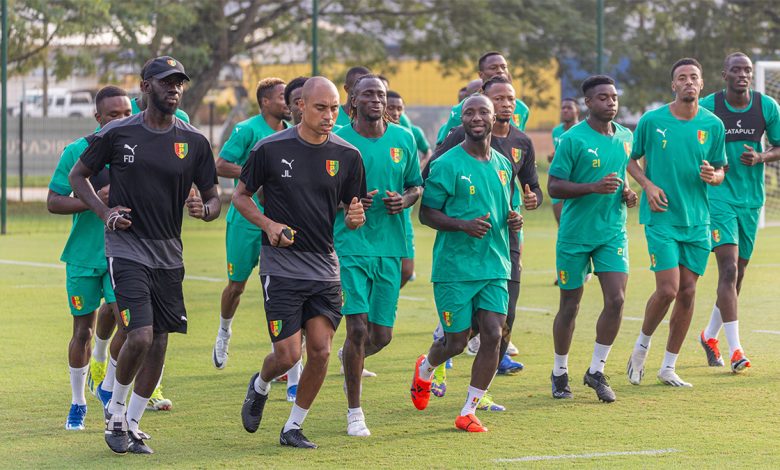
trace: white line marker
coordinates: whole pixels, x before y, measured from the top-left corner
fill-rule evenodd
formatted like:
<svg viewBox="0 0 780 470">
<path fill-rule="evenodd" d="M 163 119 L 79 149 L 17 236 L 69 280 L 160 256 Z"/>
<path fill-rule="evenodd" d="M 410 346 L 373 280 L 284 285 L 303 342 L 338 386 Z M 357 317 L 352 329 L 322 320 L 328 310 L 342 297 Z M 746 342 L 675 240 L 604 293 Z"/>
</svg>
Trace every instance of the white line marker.
<svg viewBox="0 0 780 470">
<path fill-rule="evenodd" d="M 404 296 L 399 296 L 399 299 L 403 300 L 414 301 L 420 301 L 420 302 L 428 300 L 425 298 L 414 297 Z"/>
<path fill-rule="evenodd" d="M 548 313 L 552 312 L 548 309 L 539 308 L 527 307 L 516 307 L 516 311 L 526 311 L 533 312 Z"/>
<path fill-rule="evenodd" d="M 658 449 L 652 450 L 630 451 L 606 452 L 579 454 L 547 455 L 548 456 L 529 456 L 517 458 L 501 459 L 494 459 L 494 462 L 499 463 L 522 462 L 554 460 L 569 459 L 587 459 L 603 457 L 640 455 L 651 456 L 680 452 L 680 450 L 670 448 L 668 449 Z"/>
<path fill-rule="evenodd" d="M 65 264 L 58 264 L 24 261 L 6 260 L 0 259 L 0 264 L 13 265 L 18 266 L 37 267 L 42 268 L 65 269 Z M 208 282 L 224 282 L 224 279 L 208 277 L 185 275 L 185 280 L 201 281 Z"/>
<path fill-rule="evenodd" d="M 772 330 L 753 330 L 753 332 L 758 333 L 762 333 L 771 334 L 780 335 L 780 331 Z"/>
</svg>

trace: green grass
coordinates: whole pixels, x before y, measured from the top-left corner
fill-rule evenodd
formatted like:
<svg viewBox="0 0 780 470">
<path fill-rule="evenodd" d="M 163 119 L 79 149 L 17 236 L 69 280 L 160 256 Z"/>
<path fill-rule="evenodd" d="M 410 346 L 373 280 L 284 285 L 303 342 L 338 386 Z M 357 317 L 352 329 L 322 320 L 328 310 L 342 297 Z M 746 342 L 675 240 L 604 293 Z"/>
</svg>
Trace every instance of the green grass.
<svg viewBox="0 0 780 470">
<path fill-rule="evenodd" d="M 447 397 L 433 400 L 423 413 L 412 407 L 407 393 L 414 359 L 428 348 L 436 319 L 429 279 L 433 231 L 417 227 L 417 279 L 404 289 L 401 295 L 419 300 L 401 300 L 394 342 L 366 364 L 380 376 L 364 381 L 363 406 L 373 435 L 366 439 L 346 437 L 346 405 L 334 350 L 343 343 L 343 327 L 337 333 L 329 374 L 305 424 L 306 434 L 321 446 L 313 453 L 280 447 L 276 439 L 289 411 L 281 385 L 274 385 L 259 432 L 248 435 L 241 426 L 239 414 L 248 379 L 269 349 L 258 280 L 252 278 L 233 326 L 230 362 L 224 371 L 216 371 L 210 362 L 222 282 L 185 281 L 190 333 L 171 337 L 164 382 L 166 395 L 175 403 L 171 413 L 146 413 L 141 427 L 154 437 L 149 443 L 157 453 L 151 457 L 112 455 L 103 442 L 101 413 L 97 401 L 90 396 L 86 432 L 67 432 L 63 429 L 69 398 L 66 352 L 71 330 L 62 269 L 0 264 L 0 339 L 5 357 L 0 383 L 0 466 L 48 468 L 108 468 L 115 465 L 157 468 L 319 467 L 328 468 L 384 467 L 441 468 L 584 466 L 589 467 L 777 467 L 780 460 L 778 423 L 780 356 L 776 336 L 753 330 L 780 330 L 775 287 L 780 259 L 780 228 L 762 230 L 743 290 L 740 315 L 743 343 L 754 365 L 745 375 L 734 376 L 725 369 L 709 369 L 695 336 L 707 321 L 715 296 L 716 270 L 712 259 L 707 274 L 700 282 L 694 321 L 678 363 L 681 376 L 696 386 L 683 391 L 658 385 L 653 378 L 661 362 L 668 326 L 660 326 L 648 360 L 648 373 L 642 386 L 631 386 L 624 375 L 625 364 L 641 322 L 626 318 L 606 368 L 619 400 L 610 406 L 596 401 L 594 393 L 577 381 L 589 363 L 601 301 L 597 281 L 587 285 L 570 357 L 575 399 L 563 402 L 550 398 L 549 376 L 552 363 L 551 325 L 557 308 L 558 290 L 553 285 L 555 227 L 548 205 L 527 214 L 523 283 L 514 337 L 527 369 L 516 377 L 497 377 L 491 389 L 497 401 L 509 407 L 507 413 L 479 413 L 490 432 L 481 436 L 457 432 L 452 425 L 465 397 L 472 358 L 459 355 L 449 376 Z M 45 215 L 41 205 L 13 205 L 9 219 L 9 235 L 0 238 L 0 259 L 56 263 L 68 232 L 68 217 Z M 183 231 L 187 274 L 224 278 L 224 220 L 210 224 L 188 220 Z M 655 283 L 648 269 L 644 237 L 632 210 L 630 217 L 631 273 L 624 316 L 639 318 Z M 632 455 L 519 463 L 495 463 L 496 458 L 647 450 L 676 449 L 674 453 L 651 456 Z"/>
</svg>

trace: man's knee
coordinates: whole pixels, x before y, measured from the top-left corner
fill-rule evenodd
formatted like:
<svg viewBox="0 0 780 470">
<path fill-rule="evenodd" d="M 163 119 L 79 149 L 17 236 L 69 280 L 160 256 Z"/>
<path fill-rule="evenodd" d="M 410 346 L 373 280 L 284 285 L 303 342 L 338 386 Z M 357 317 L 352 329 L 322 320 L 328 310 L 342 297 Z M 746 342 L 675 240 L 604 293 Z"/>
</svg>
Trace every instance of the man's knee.
<svg viewBox="0 0 780 470">
<path fill-rule="evenodd" d="M 679 290 L 679 286 L 674 283 L 670 282 L 665 282 L 658 285 L 656 289 L 655 294 L 658 300 L 666 304 L 669 304 L 677 298 Z"/>
<path fill-rule="evenodd" d="M 235 281 L 229 280 L 228 284 L 226 288 L 227 292 L 233 297 L 238 297 L 242 295 L 245 289 L 246 281 Z"/>
<path fill-rule="evenodd" d="M 142 351 L 146 351 L 152 346 L 154 339 L 153 331 L 151 326 L 147 327 L 142 327 L 128 332 L 125 341 L 124 346 L 140 352 Z"/>
<path fill-rule="evenodd" d="M 392 338 L 392 329 L 388 328 L 378 328 L 371 331 L 371 342 L 376 348 L 381 349 L 387 346 L 391 342 Z"/>
<path fill-rule="evenodd" d="M 360 343 L 364 343 L 368 338 L 369 331 L 365 315 L 347 316 L 347 339 L 351 342 Z"/>
<path fill-rule="evenodd" d="M 625 299 L 625 293 L 622 291 L 617 291 L 615 292 L 607 293 L 604 295 L 605 311 L 609 313 L 618 314 L 622 311 L 624 305 Z"/>
<path fill-rule="evenodd" d="M 736 263 L 726 263 L 720 267 L 719 272 L 719 285 L 734 286 L 737 284 L 738 274 L 738 267 Z"/>
</svg>

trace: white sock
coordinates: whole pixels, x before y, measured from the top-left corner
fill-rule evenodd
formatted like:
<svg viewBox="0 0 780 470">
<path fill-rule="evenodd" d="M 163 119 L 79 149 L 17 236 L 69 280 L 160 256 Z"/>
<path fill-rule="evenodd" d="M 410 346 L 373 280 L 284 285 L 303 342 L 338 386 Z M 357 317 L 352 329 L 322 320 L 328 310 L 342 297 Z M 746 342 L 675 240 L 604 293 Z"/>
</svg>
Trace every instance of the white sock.
<svg viewBox="0 0 780 470">
<path fill-rule="evenodd" d="M 568 354 L 562 355 L 554 354 L 554 360 L 553 375 L 557 377 L 567 373 L 568 371 Z"/>
<path fill-rule="evenodd" d="M 467 398 L 463 407 L 460 414 L 461 416 L 465 416 L 469 414 L 474 414 L 476 410 L 478 404 L 481 399 L 485 393 L 485 390 L 481 390 L 476 388 L 472 386 L 468 386 L 468 391 Z"/>
<path fill-rule="evenodd" d="M 106 370 L 106 374 L 104 379 L 100 388 L 105 391 L 111 392 L 113 389 L 115 379 L 115 375 L 117 362 L 114 358 L 109 357 L 109 359 Z"/>
<path fill-rule="evenodd" d="M 85 388 L 87 374 L 89 370 L 89 365 L 79 368 L 69 367 L 70 373 L 70 380 L 72 391 L 72 404 L 82 405 L 86 405 Z"/>
<path fill-rule="evenodd" d="M 298 385 L 299 381 L 303 368 L 302 359 L 299 360 L 293 367 L 288 370 L 287 374 L 288 378 L 287 383 L 287 388 Z"/>
<path fill-rule="evenodd" d="M 723 324 L 721 313 L 719 309 L 716 304 L 713 308 L 709 323 L 708 324 L 704 331 L 704 338 L 705 340 L 718 337 L 721 327 L 724 323 Z"/>
<path fill-rule="evenodd" d="M 734 351 L 738 349 L 743 349 L 740 343 L 739 334 L 738 320 L 735 321 L 723 323 L 723 328 L 724 328 L 727 340 L 730 350 L 730 355 L 733 355 Z"/>
<path fill-rule="evenodd" d="M 262 379 L 261 375 L 258 375 L 254 383 L 254 388 L 256 392 L 262 395 L 268 395 L 271 386 L 270 382 L 267 382 Z"/>
<path fill-rule="evenodd" d="M 234 318 L 227 319 L 223 318 L 220 314 L 220 328 L 218 332 L 219 336 L 228 337 L 232 334 L 231 325 Z"/>
<path fill-rule="evenodd" d="M 665 351 L 663 362 L 661 368 L 662 371 L 668 369 L 674 370 L 676 365 L 676 361 L 678 357 L 678 354 L 672 353 L 668 351 Z"/>
<path fill-rule="evenodd" d="M 285 425 L 284 424 L 283 432 L 286 432 L 292 429 L 301 429 L 303 423 L 307 415 L 309 410 L 304 409 L 300 407 L 296 404 L 293 404 L 290 415 Z"/>
<path fill-rule="evenodd" d="M 93 348 L 92 355 L 95 361 L 102 363 L 106 362 L 107 356 L 107 351 L 110 341 L 110 337 L 107 339 L 102 339 L 95 335 L 95 344 Z"/>
<path fill-rule="evenodd" d="M 647 352 L 649 349 L 651 342 L 651 336 L 645 335 L 641 330 L 640 332 L 634 348 L 636 350 L 641 350 Z"/>
<path fill-rule="evenodd" d="M 358 420 L 365 420 L 364 414 L 361 406 L 356 408 L 348 408 L 348 421 L 350 422 Z"/>
<path fill-rule="evenodd" d="M 603 345 L 596 342 L 594 346 L 594 350 L 590 367 L 588 371 L 592 374 L 599 372 L 603 373 L 606 361 L 611 349 L 612 345 Z"/>
<path fill-rule="evenodd" d="M 109 413 L 113 415 L 125 415 L 127 396 L 132 384 L 131 383 L 124 385 L 117 380 L 114 380 L 113 393 L 108 408 Z"/>
<path fill-rule="evenodd" d="M 144 398 L 133 391 L 127 407 L 126 417 L 128 425 L 128 429 L 131 430 L 138 431 L 140 421 L 144 413 L 147 404 L 149 400 L 149 397 Z"/>
<path fill-rule="evenodd" d="M 432 365 L 428 360 L 427 355 L 419 367 L 419 378 L 420 378 L 426 381 L 430 381 L 436 366 Z"/>
</svg>

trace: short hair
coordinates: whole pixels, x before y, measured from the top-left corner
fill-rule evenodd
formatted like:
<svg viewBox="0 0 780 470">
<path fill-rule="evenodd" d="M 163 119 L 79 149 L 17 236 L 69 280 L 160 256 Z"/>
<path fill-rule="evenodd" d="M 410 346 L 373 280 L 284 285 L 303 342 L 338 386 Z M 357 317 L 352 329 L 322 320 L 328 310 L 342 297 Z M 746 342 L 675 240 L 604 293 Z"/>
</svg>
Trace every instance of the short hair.
<svg viewBox="0 0 780 470">
<path fill-rule="evenodd" d="M 368 73 L 357 78 L 353 86 L 353 90 L 357 88 L 358 84 L 364 80 L 373 79 L 381 80 L 379 75 Z M 352 105 L 351 100 L 348 104 L 348 115 L 353 119 L 357 112 L 357 108 Z"/>
<path fill-rule="evenodd" d="M 388 84 L 388 86 L 390 82 L 389 80 L 386 76 L 382 74 L 378 74 L 377 77 L 382 81 Z"/>
<path fill-rule="evenodd" d="M 571 102 L 575 104 L 575 106 L 579 105 L 579 103 L 576 98 L 570 97 L 565 97 L 561 99 L 561 104 L 563 104 L 565 102 Z"/>
<path fill-rule="evenodd" d="M 95 104 L 97 109 L 99 107 L 103 100 L 114 97 L 128 96 L 128 93 L 123 89 L 116 86 L 110 85 L 102 88 L 98 91 L 95 97 Z"/>
<path fill-rule="evenodd" d="M 345 79 L 345 83 L 348 84 L 357 80 L 358 77 L 364 75 L 372 73 L 369 69 L 363 66 L 356 66 L 349 69 L 346 74 Z"/>
<path fill-rule="evenodd" d="M 284 96 L 285 102 L 289 107 L 290 103 L 290 97 L 292 92 L 298 88 L 302 88 L 305 83 L 309 77 L 304 76 L 300 76 L 293 79 L 285 85 Z"/>
<path fill-rule="evenodd" d="M 262 99 L 269 98 L 269 94 L 273 88 L 279 85 L 285 85 L 285 81 L 280 78 L 274 77 L 268 77 L 260 80 L 257 86 L 256 93 L 256 97 L 258 105 L 262 108 Z"/>
<path fill-rule="evenodd" d="M 674 79 L 675 72 L 677 68 L 686 65 L 693 65 L 697 67 L 701 73 L 703 73 L 703 69 L 699 61 L 694 58 L 683 58 L 676 61 L 672 66 L 670 74 L 672 79 Z"/>
<path fill-rule="evenodd" d="M 494 56 L 502 56 L 504 55 L 500 52 L 496 51 L 491 51 L 484 53 L 478 60 L 478 70 L 482 70 L 484 65 L 484 63 L 489 57 Z"/>
<path fill-rule="evenodd" d="M 583 95 L 587 95 L 588 91 L 597 86 L 602 85 L 615 85 L 615 81 L 610 77 L 606 75 L 594 75 L 585 79 L 582 83 L 581 88 Z"/>
<path fill-rule="evenodd" d="M 493 85 L 500 84 L 507 84 L 511 85 L 512 81 L 505 77 L 501 75 L 496 75 L 485 82 L 482 86 L 482 90 L 485 94 Z"/>
<path fill-rule="evenodd" d="M 737 51 L 739 52 L 734 52 L 729 54 L 725 57 L 723 65 L 723 69 L 726 70 L 731 59 L 737 57 L 743 57 L 749 60 L 750 60 L 749 56 L 747 54 Z"/>
<path fill-rule="evenodd" d="M 468 87 L 464 86 L 458 90 L 459 94 L 461 92 L 466 92 Z"/>
<path fill-rule="evenodd" d="M 389 100 L 391 98 L 398 99 L 403 99 L 399 93 L 395 91 L 387 91 L 386 96 Z"/>
</svg>

